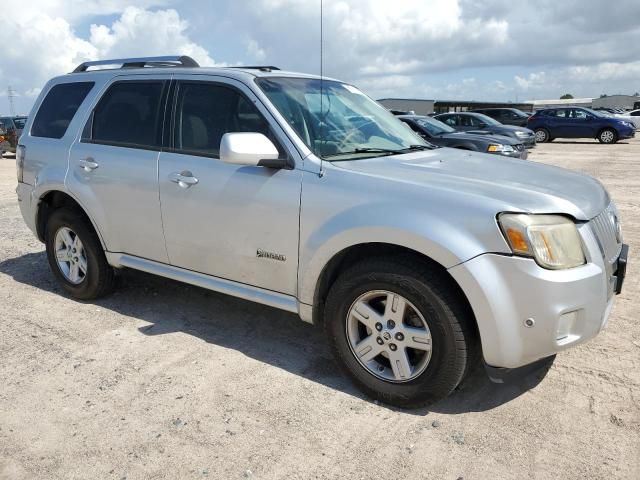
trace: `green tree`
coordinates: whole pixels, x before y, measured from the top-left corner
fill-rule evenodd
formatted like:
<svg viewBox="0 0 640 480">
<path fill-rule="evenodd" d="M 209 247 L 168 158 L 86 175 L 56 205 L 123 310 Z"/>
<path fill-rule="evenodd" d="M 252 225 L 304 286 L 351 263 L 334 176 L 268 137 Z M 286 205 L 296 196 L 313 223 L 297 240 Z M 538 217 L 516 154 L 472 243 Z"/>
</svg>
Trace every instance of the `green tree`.
<svg viewBox="0 0 640 480">
<path fill-rule="evenodd" d="M 567 93 L 563 95 L 559 98 L 562 99 L 572 99 L 575 97 L 572 94 L 568 93 Z"/>
</svg>

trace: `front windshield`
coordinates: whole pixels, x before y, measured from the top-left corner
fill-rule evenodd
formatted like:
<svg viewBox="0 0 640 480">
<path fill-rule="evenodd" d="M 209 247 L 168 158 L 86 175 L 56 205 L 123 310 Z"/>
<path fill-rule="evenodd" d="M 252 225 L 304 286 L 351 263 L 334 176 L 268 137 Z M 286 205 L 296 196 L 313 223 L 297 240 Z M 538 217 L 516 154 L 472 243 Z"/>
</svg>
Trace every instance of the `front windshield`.
<svg viewBox="0 0 640 480">
<path fill-rule="evenodd" d="M 488 125 L 501 125 L 501 123 L 490 117 L 484 114 L 478 113 L 473 113 L 474 116 L 479 120 Z"/>
<path fill-rule="evenodd" d="M 610 117 L 611 115 L 604 112 L 600 111 L 593 110 L 589 108 L 583 108 L 583 110 L 595 116 L 595 117 L 602 118 Z"/>
<path fill-rule="evenodd" d="M 427 143 L 382 106 L 365 95 L 353 86 L 334 81 L 323 80 L 321 97 L 321 81 L 317 79 L 269 77 L 255 80 L 272 103 L 304 142 L 318 157 L 334 160 L 342 160 L 367 157 L 378 154 L 403 153 L 412 149 L 431 148 Z"/>
<path fill-rule="evenodd" d="M 415 119 L 415 121 L 420 127 L 424 129 L 430 134 L 435 136 L 446 133 L 452 133 L 456 131 L 455 129 L 436 119 L 425 117 Z"/>
<path fill-rule="evenodd" d="M 26 123 L 27 118 L 25 117 L 17 117 L 13 119 L 14 123 L 15 124 L 17 129 L 24 129 L 24 127 Z"/>
</svg>

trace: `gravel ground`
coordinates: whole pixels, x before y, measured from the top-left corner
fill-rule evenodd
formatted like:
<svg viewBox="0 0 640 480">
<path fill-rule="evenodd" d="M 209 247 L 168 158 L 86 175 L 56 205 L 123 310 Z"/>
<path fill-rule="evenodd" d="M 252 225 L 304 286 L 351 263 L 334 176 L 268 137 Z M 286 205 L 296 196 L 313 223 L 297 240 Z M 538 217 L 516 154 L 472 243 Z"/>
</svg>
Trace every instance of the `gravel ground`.
<svg viewBox="0 0 640 480">
<path fill-rule="evenodd" d="M 48 269 L 42 246 L 28 231 L 20 217 L 15 194 L 15 168 L 13 158 L 0 160 L 0 479 L 31 479 L 321 478 L 450 479 L 640 478 L 640 312 L 638 263 L 633 257 L 640 248 L 640 139 L 611 146 L 588 142 L 557 142 L 536 147 L 529 159 L 583 171 L 598 177 L 610 190 L 619 207 L 627 243 L 631 244 L 632 257 L 624 292 L 620 295 L 607 329 L 592 342 L 559 355 L 548 372 L 537 373 L 510 385 L 497 386 L 476 373 L 448 399 L 428 409 L 403 411 L 376 404 L 361 396 L 338 372 L 320 332 L 287 313 L 142 273 L 124 272 L 118 292 L 106 299 L 83 304 L 64 295 Z"/>
</svg>

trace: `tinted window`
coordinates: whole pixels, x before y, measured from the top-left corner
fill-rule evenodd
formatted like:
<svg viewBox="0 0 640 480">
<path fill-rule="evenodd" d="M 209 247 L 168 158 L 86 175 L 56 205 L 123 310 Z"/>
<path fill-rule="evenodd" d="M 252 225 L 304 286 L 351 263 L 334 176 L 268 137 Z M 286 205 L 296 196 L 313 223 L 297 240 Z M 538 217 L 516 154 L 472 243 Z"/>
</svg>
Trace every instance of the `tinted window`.
<svg viewBox="0 0 640 480">
<path fill-rule="evenodd" d="M 588 113 L 583 110 L 579 110 L 575 109 L 577 110 L 571 110 L 571 118 L 580 119 L 587 119 L 588 117 Z"/>
<path fill-rule="evenodd" d="M 456 121 L 456 116 L 452 115 L 448 115 L 448 116 L 441 117 L 440 120 L 444 123 L 450 126 L 456 126 L 457 122 Z"/>
<path fill-rule="evenodd" d="M 80 82 L 76 83 L 68 83 L 55 85 L 49 92 L 43 101 L 36 115 L 31 131 L 31 135 L 36 137 L 57 138 L 62 138 L 79 107 L 94 84 L 93 82 Z"/>
<path fill-rule="evenodd" d="M 92 128 L 84 131 L 94 141 L 102 143 L 119 144 L 134 146 L 156 147 L 161 145 L 161 126 L 163 109 L 161 100 L 164 86 L 164 82 L 160 81 L 153 82 L 145 81 L 126 81 L 113 84 L 104 95 L 94 110 L 92 121 Z"/>
<path fill-rule="evenodd" d="M 640 116 L 640 110 L 638 111 L 634 111 L 630 113 L 630 116 Z"/>
<path fill-rule="evenodd" d="M 567 111 L 567 110 L 562 109 L 564 110 L 556 110 L 553 112 L 553 116 L 561 118 L 568 118 Z"/>
<path fill-rule="evenodd" d="M 261 133 L 269 137 L 276 144 L 275 140 L 270 133 L 269 125 L 252 103 L 239 93 L 231 88 L 209 83 L 185 83 L 180 84 L 178 92 L 176 107 L 174 138 L 174 147 L 178 149 L 218 157 L 220 142 L 224 133 L 235 132 L 250 132 Z"/>
</svg>

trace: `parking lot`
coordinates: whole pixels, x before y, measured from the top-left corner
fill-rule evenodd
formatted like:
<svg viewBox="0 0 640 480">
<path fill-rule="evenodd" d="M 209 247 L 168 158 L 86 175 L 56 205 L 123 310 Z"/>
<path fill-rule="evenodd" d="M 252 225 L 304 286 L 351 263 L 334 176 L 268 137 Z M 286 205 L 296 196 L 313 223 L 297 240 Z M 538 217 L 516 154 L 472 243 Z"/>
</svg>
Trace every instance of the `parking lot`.
<svg viewBox="0 0 640 480">
<path fill-rule="evenodd" d="M 640 138 L 613 145 L 601 145 L 594 141 L 558 141 L 537 146 L 529 159 L 585 172 L 600 178 L 617 203 L 631 257 L 626 283 L 605 331 L 593 341 L 559 355 L 548 372 L 537 373 L 510 385 L 493 385 L 478 371 L 449 398 L 427 409 L 403 411 L 376 404 L 359 394 L 337 370 L 321 332 L 291 314 L 134 271 L 123 272 L 117 293 L 98 302 L 80 303 L 64 295 L 49 270 L 43 247 L 22 222 L 15 194 L 15 166 L 13 158 L 0 158 L 0 479 L 50 478 L 165 479 L 188 478 L 295 478 L 406 479 L 640 478 L 640 332 L 639 263 L 635 253 L 640 250 Z"/>
</svg>

